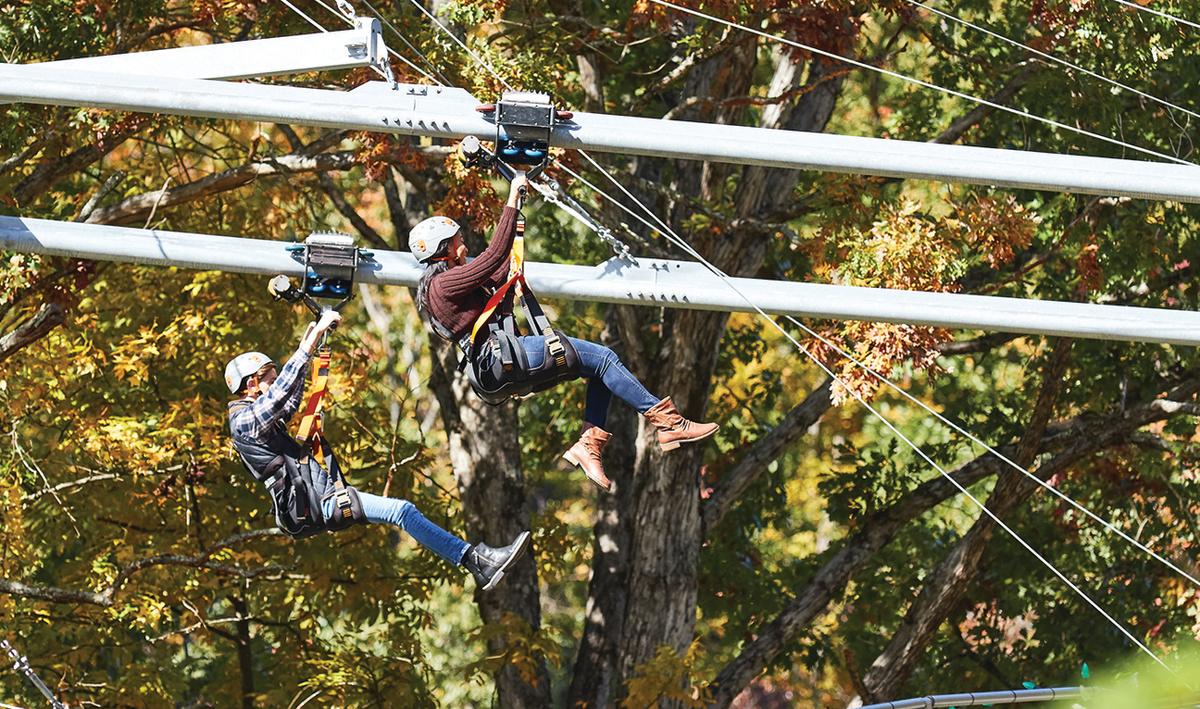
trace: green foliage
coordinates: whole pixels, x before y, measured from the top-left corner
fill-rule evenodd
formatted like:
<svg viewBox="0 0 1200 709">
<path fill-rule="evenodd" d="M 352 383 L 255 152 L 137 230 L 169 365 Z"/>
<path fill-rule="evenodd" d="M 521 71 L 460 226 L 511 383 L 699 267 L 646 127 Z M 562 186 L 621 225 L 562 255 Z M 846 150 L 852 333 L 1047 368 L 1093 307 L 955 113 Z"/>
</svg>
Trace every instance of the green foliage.
<svg viewBox="0 0 1200 709">
<path fill-rule="evenodd" d="M 0 622 L 71 704 L 237 706 L 249 655 L 252 700 L 265 707 L 296 704 L 485 706 L 494 698 L 487 677 L 510 665 L 529 678 L 547 657 L 556 687 L 568 685 L 587 599 L 595 504 L 591 488 L 557 458 L 577 433 L 585 385 L 568 384 L 521 404 L 522 465 L 532 488 L 543 625 L 537 631 L 514 616 L 482 627 L 460 574 L 401 536 L 365 527 L 296 544 L 275 536 L 241 536 L 271 527 L 264 494 L 238 467 L 225 442 L 221 369 L 229 356 L 254 347 L 285 358 L 304 323 L 267 297 L 258 278 L 6 254 L 0 261 L 0 336 L 51 304 L 64 308 L 66 323 L 5 359 L 0 384 L 5 453 L 0 456 L 0 579 L 103 597 L 66 604 L 0 594 Z M 793 211 L 764 220 L 761 277 L 1197 309 L 1198 213 L 1194 206 L 805 173 L 790 196 Z M 695 640 L 682 651 L 664 646 L 632 672 L 619 692 L 626 706 L 701 705 L 705 685 L 868 521 L 937 473 L 837 389 L 840 405 L 769 463 L 703 542 Z M 763 118 L 775 54 L 709 23 L 686 21 L 650 3 L 586 3 L 580 7 L 463 1 L 439 9 L 472 49 L 517 87 L 548 90 L 569 107 L 750 125 Z M 1018 76 L 1026 82 L 1009 102 L 1037 114 L 1162 151 L 1192 154 L 1189 128 L 1170 112 L 901 6 L 705 2 L 704 9 L 980 96 L 994 96 Z M 70 220 L 116 169 L 129 173 L 100 203 L 106 206 L 297 149 L 271 126 L 9 104 L 0 108 L 0 159 L 21 158 L 0 171 L 0 212 Z M 914 667 L 903 693 L 1073 682 L 1083 666 L 1097 681 L 1141 675 L 1138 693 L 1170 682 L 1122 666 L 1129 644 L 1013 542 L 997 533 L 982 564 Z M 430 389 L 426 337 L 404 293 L 368 289 L 335 339 L 339 357 L 328 427 L 354 483 L 415 502 L 432 520 L 462 533 L 461 508 Z M 765 685 L 832 706 L 856 693 L 855 682 L 901 625 L 910 602 L 980 512 L 954 497 L 905 524 L 829 608 L 770 662 Z M 821 332 L 988 442 L 1011 444 L 1027 431 L 1045 363 L 1046 343 L 1027 337 L 962 356 L 939 356 L 952 334 L 901 325 L 817 324 Z M 278 3 L 217 0 L 97 3 L 56 0 L 0 6 L 0 49 L 5 61 L 26 62 L 308 31 L 304 22 Z M 1193 37 L 1165 21 L 1099 2 L 1006 4 L 967 0 L 954 13 L 1183 105 L 1200 105 Z M 1196 558 L 1200 460 L 1194 417 L 1181 414 L 1061 471 L 1051 483 L 1176 561 Z M 1198 591 L 1047 495 L 1038 493 L 1009 517 L 1013 527 L 1161 654 L 1185 653 L 1200 631 Z M 702 478 L 711 487 L 823 380 L 819 372 L 761 322 L 732 316 L 717 348 L 709 411 L 721 424 Z M 482 234 L 495 214 L 494 186 L 401 139 L 345 134 L 332 149 L 353 151 L 357 167 L 328 177 L 387 244 L 401 244 L 406 220 L 385 210 L 385 185 L 414 178 L 427 187 L 403 194 L 407 212 L 448 210 Z M 350 228 L 311 174 L 264 178 L 128 224 L 284 239 L 317 227 Z M 1095 422 L 1155 397 L 1199 364 L 1196 352 L 1172 346 L 1076 341 L 1053 419 Z M 746 223 L 737 196 L 747 171 L 642 159 L 636 188 L 692 240 L 733 263 L 722 242 Z M 912 140 L 932 140 L 972 108 L 965 102 L 865 73 L 836 73 L 839 94 L 829 131 Z M 829 350 L 812 348 L 947 470 L 975 458 L 976 451 Z M 1120 148 L 996 112 L 967 130 L 962 143 L 1119 157 Z M 405 3 L 382 9 L 454 84 L 491 97 L 501 84 Z M 531 259 L 593 264 L 608 257 L 608 248 L 551 208 L 530 207 Z M 623 334 L 601 307 L 553 303 L 562 329 L 592 339 Z M 713 95 L 712 82 L 688 71 L 660 84 L 682 61 L 708 54 L 745 80 L 738 95 Z M 619 350 L 652 358 L 679 318 L 655 311 Z M 679 256 L 619 211 L 604 211 L 608 224 L 629 223 L 639 253 Z M 39 183 L 37 176 L 92 148 L 104 156 Z M 585 93 L 578 55 L 598 65 L 603 97 Z M 20 677 L 5 673 L 0 694 L 25 697 Z M 640 371 L 655 391 L 668 372 Z M 990 478 L 971 488 L 983 499 L 993 487 Z M 298 128 L 303 143 L 322 134 Z"/>
</svg>

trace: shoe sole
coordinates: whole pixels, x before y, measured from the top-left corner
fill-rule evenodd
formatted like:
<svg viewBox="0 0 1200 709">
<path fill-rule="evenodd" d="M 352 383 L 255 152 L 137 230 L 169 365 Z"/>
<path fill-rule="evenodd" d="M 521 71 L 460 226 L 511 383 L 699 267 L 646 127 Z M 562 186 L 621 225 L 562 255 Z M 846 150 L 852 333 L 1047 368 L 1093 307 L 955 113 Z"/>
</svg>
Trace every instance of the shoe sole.
<svg viewBox="0 0 1200 709">
<path fill-rule="evenodd" d="M 698 437 L 687 439 L 681 439 L 666 443 L 660 443 L 660 449 L 665 452 L 674 450 L 680 447 L 684 444 L 689 444 L 705 440 L 714 435 L 719 430 L 719 426 L 707 434 Z"/>
<path fill-rule="evenodd" d="M 607 486 L 598 481 L 586 472 L 581 463 L 569 450 L 561 456 L 562 458 L 585 472 L 585 477 L 600 489 L 606 492 L 611 492 L 611 484 Z"/>
<path fill-rule="evenodd" d="M 512 553 L 489 583 L 483 589 L 483 591 L 489 591 L 493 589 L 505 575 L 509 568 L 522 557 L 527 548 L 530 537 L 530 531 L 525 531 L 518 537 L 517 544 L 517 549 Z"/>
</svg>

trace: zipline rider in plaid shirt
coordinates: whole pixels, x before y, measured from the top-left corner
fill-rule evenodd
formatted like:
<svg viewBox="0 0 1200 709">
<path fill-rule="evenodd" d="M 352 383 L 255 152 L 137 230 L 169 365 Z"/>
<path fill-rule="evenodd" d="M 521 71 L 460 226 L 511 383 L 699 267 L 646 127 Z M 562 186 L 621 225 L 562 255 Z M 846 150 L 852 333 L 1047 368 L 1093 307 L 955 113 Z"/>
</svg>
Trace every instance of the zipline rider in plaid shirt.
<svg viewBox="0 0 1200 709">
<path fill-rule="evenodd" d="M 297 349 L 278 373 L 274 362 L 261 352 L 247 352 L 233 359 L 226 367 L 225 378 L 230 391 L 239 397 L 228 405 L 229 425 L 234 444 L 249 471 L 268 488 L 275 506 L 277 525 L 295 538 L 342 528 L 352 522 L 335 513 L 340 473 L 335 455 L 328 454 L 328 472 L 287 430 L 287 422 L 296 414 L 303 400 L 310 358 L 325 332 L 342 320 L 340 314 L 330 309 L 308 328 Z M 343 486 L 352 499 L 355 521 L 393 525 L 403 530 L 440 557 L 471 572 L 481 589 L 491 590 L 528 546 L 529 532 L 523 532 L 509 546 L 494 548 L 482 543 L 471 545 L 446 531 L 424 517 L 414 504 L 406 500 L 379 496 Z"/>
</svg>

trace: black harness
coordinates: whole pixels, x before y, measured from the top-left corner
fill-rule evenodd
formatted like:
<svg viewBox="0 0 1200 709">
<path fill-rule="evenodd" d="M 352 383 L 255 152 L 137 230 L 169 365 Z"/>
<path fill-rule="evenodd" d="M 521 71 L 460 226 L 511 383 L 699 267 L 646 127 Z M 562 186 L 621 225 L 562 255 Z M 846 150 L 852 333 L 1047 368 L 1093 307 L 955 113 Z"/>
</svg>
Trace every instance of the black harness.
<svg viewBox="0 0 1200 709">
<path fill-rule="evenodd" d="M 564 334 L 554 329 L 524 277 L 524 218 L 518 213 L 507 281 L 493 292 L 469 334 L 457 339 L 449 329 L 431 317 L 431 323 L 437 335 L 456 344 L 460 352 L 459 371 L 466 370 L 471 387 L 486 403 L 499 406 L 510 398 L 521 398 L 581 376 L 578 355 Z M 547 164 L 550 136 L 557 122 L 570 121 L 572 113 L 554 109 L 547 95 L 523 92 L 506 92 L 500 102 L 477 107 L 496 125 L 496 154 L 481 146 L 477 138 L 470 136 L 460 144 L 460 158 L 469 166 L 493 168 L 508 180 L 514 179 L 517 166 L 530 166 L 525 175 L 532 180 Z M 512 301 L 520 299 L 532 335 L 545 337 L 545 347 L 541 364 L 532 368 L 519 338 Z M 523 191 L 517 204 L 519 210 L 525 196 Z"/>
<path fill-rule="evenodd" d="M 246 470 L 265 486 L 271 498 L 273 511 L 278 528 L 294 538 L 303 538 L 325 531 L 338 531 L 366 520 L 357 490 L 347 484 L 333 452 L 325 445 L 327 467 L 325 471 L 335 488 L 325 496 L 315 482 L 321 469 L 312 452 L 289 435 L 283 424 L 279 422 L 265 441 L 233 435 L 233 444 Z M 333 496 L 337 502 L 334 514 L 326 519 L 323 510 L 323 502 Z M 244 399 L 229 404 L 230 416 L 251 402 Z"/>
<path fill-rule="evenodd" d="M 508 280 L 493 292 L 470 333 L 457 340 L 446 327 L 431 317 L 431 323 L 437 335 L 456 344 L 460 352 L 459 371 L 466 370 L 470 385 L 479 397 L 491 405 L 499 405 L 511 398 L 522 398 L 581 376 L 578 355 L 565 334 L 552 328 L 550 321 L 525 280 L 523 270 L 523 250 L 524 219 L 518 217 Z M 519 299 L 529 327 L 530 335 L 544 337 L 544 350 L 541 365 L 531 367 L 527 354 L 518 339 L 519 335 L 513 308 L 513 299 Z M 481 337 L 486 328 L 487 338 Z"/>
</svg>

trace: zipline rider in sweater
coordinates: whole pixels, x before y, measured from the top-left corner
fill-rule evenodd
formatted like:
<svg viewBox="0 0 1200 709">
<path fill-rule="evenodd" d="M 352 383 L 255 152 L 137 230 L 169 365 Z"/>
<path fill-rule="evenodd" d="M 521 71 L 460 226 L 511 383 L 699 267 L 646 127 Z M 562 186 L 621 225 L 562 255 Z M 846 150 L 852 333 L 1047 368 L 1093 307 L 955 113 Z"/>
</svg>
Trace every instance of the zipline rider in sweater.
<svg viewBox="0 0 1200 709">
<path fill-rule="evenodd" d="M 426 267 L 417 287 L 418 308 L 434 322 L 436 332 L 454 343 L 464 343 L 487 306 L 491 294 L 507 282 L 519 211 L 518 202 L 528 180 L 520 173 L 511 182 L 509 197 L 487 249 L 468 263 L 468 254 L 459 225 L 445 216 L 435 216 L 421 222 L 410 232 L 409 247 L 415 258 Z M 612 435 L 604 429 L 613 394 L 636 410 L 657 428 L 659 444 L 664 451 L 707 438 L 718 430 L 716 423 L 694 423 L 680 415 L 670 398 L 654 396 L 622 363 L 612 349 L 589 341 L 567 337 L 577 355 L 580 375 L 588 379 L 583 429 L 580 438 L 562 457 L 582 469 L 590 480 L 605 491 L 611 490 L 611 482 L 603 469 L 601 453 Z M 519 336 L 530 369 L 541 367 L 547 356 L 546 336 Z M 481 370 L 492 369 L 494 350 L 482 333 L 467 345 L 475 358 L 481 358 Z"/>
<path fill-rule="evenodd" d="M 279 527 L 296 538 L 339 529 L 353 522 L 340 513 L 338 497 L 354 501 L 354 520 L 396 526 L 410 534 L 416 541 L 450 563 L 467 568 L 484 591 L 494 587 L 528 546 L 529 532 L 522 532 L 512 544 L 496 549 L 481 543 L 470 545 L 431 522 L 409 501 L 361 492 L 342 483 L 341 472 L 332 451 L 327 454 L 328 471 L 319 464 L 315 456 L 288 433 L 287 424 L 303 402 L 309 361 L 323 334 L 342 319 L 339 313 L 328 309 L 307 331 L 296 350 L 279 373 L 269 357 L 259 352 L 246 352 L 228 363 L 225 374 L 226 384 L 239 398 L 228 405 L 229 424 L 234 444 L 250 472 L 266 485 L 272 497 Z"/>
</svg>

